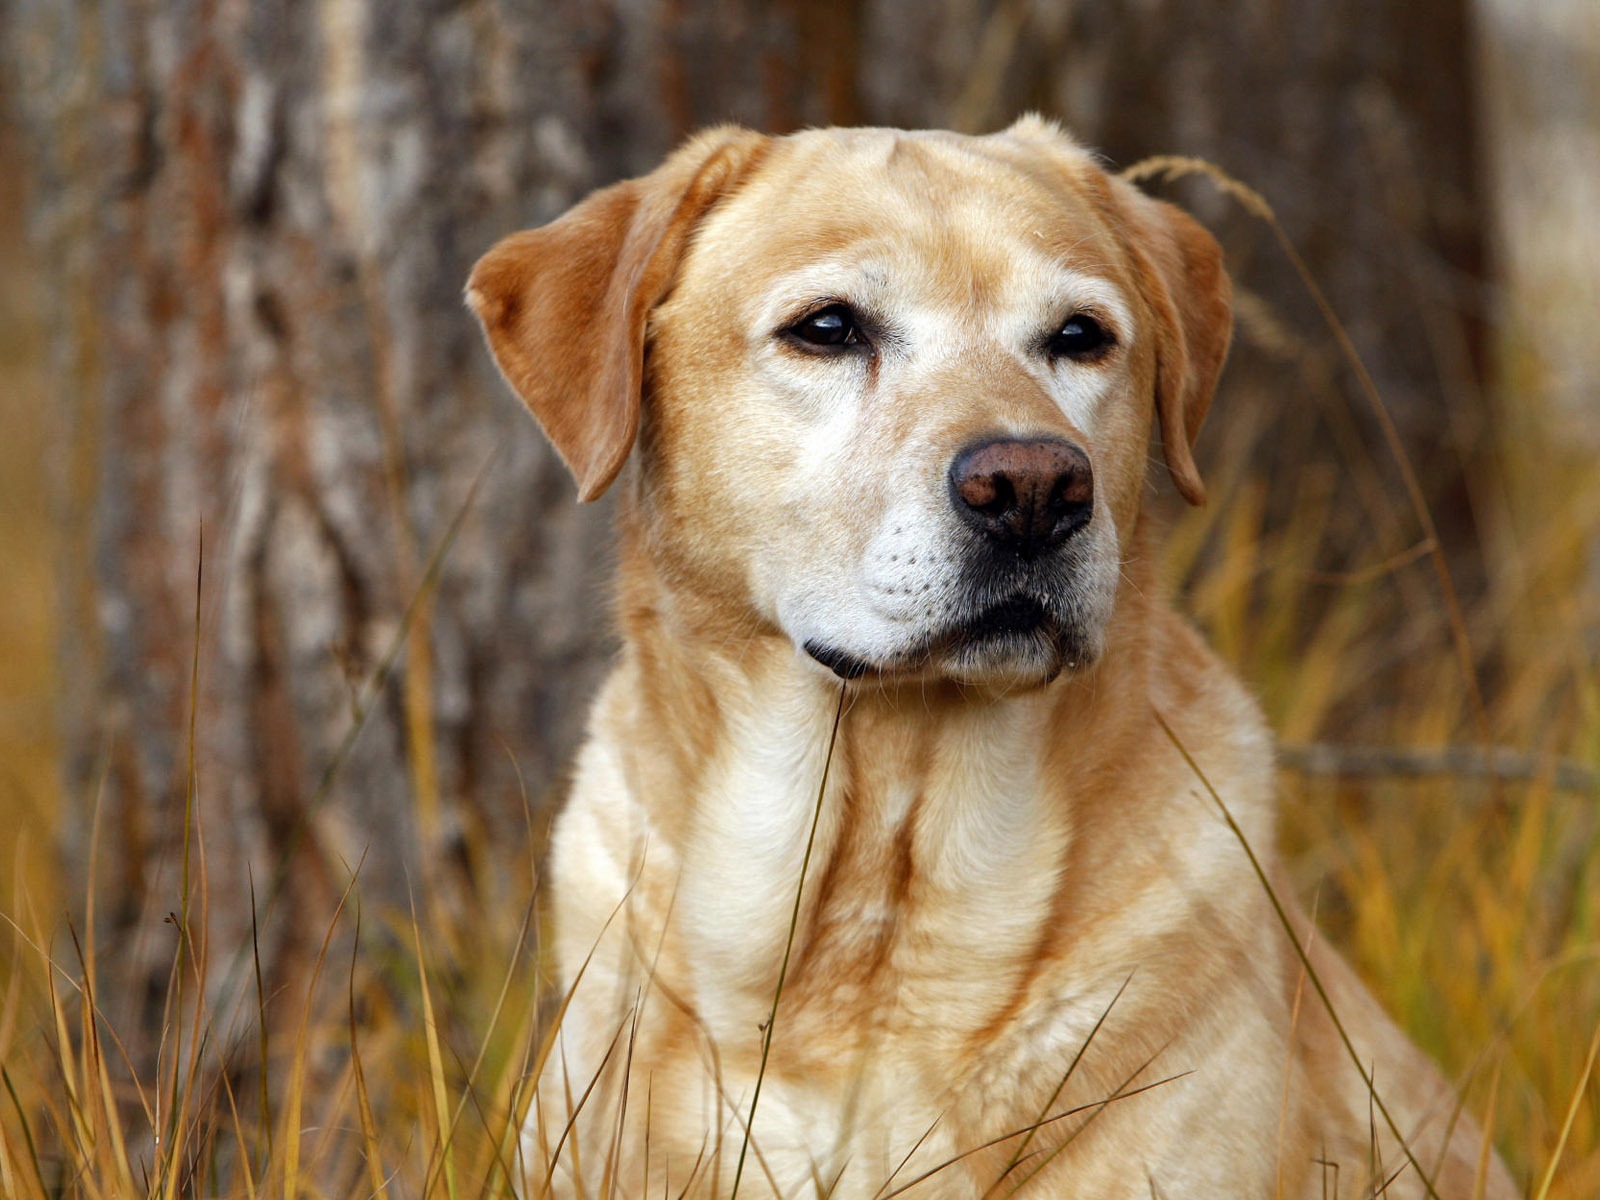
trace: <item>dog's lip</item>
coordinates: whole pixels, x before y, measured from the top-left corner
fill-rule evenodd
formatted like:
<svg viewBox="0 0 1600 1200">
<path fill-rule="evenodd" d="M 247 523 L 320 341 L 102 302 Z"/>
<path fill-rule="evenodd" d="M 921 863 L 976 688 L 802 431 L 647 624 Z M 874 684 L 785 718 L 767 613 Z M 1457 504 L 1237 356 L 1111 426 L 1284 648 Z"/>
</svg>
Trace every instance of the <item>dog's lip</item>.
<svg viewBox="0 0 1600 1200">
<path fill-rule="evenodd" d="M 882 670 L 865 660 L 854 656 L 847 652 L 809 638 L 803 643 L 802 647 L 808 655 L 846 681 L 857 679 L 869 673 Z"/>
<path fill-rule="evenodd" d="M 809 656 L 845 681 L 853 681 L 869 675 L 877 676 L 888 675 L 926 662 L 935 655 L 958 647 L 1002 642 L 1008 639 L 1033 639 L 1042 634 L 1053 639 L 1060 637 L 1060 625 L 1042 599 L 1025 593 L 1017 593 L 978 611 L 975 615 L 964 617 L 925 639 L 913 650 L 897 654 L 890 662 L 876 662 L 815 639 L 807 639 L 801 647 Z"/>
<path fill-rule="evenodd" d="M 977 615 L 958 624 L 953 631 L 955 637 L 967 642 L 987 640 L 1020 635 L 1031 635 L 1053 625 L 1054 621 L 1044 603 L 1036 597 L 1020 593 L 1011 596 L 981 611 Z"/>
</svg>

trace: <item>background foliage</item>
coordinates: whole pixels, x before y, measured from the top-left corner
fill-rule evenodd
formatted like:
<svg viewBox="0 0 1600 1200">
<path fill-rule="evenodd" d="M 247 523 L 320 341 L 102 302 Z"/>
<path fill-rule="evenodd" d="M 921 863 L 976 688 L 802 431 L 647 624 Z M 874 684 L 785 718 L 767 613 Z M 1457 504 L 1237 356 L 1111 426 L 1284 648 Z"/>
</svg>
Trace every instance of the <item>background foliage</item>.
<svg viewBox="0 0 1600 1200">
<path fill-rule="evenodd" d="M 468 263 L 500 232 L 549 218 L 593 186 L 649 168 L 689 128 L 730 117 L 773 131 L 832 120 L 992 129 L 1030 106 L 1052 113 L 1123 166 L 1153 153 L 1203 154 L 1264 195 L 1343 324 L 1331 327 L 1264 219 L 1201 173 L 1157 187 L 1218 229 L 1240 288 L 1238 348 L 1200 447 L 1213 504 L 1193 514 L 1152 492 L 1169 530 L 1166 575 L 1181 604 L 1261 696 L 1284 745 L 1284 841 L 1304 896 L 1403 1025 L 1460 1079 L 1531 1195 L 1600 1195 L 1600 831 L 1600 348 L 1589 331 L 1600 299 L 1600 21 L 1584 5 L 1303 0 L 1272 6 L 1071 6 L 1019 0 L 627 4 L 98 4 L 19 0 L 0 16 L 0 913 L 0 1191 L 7 1195 L 473 1194 L 503 1189 L 541 1040 L 535 882 L 541 840 L 590 687 L 604 663 L 605 511 L 578 510 L 548 451 L 495 379 L 457 297 Z M 1394 440 L 1339 341 L 1343 328 L 1377 384 Z"/>
</svg>

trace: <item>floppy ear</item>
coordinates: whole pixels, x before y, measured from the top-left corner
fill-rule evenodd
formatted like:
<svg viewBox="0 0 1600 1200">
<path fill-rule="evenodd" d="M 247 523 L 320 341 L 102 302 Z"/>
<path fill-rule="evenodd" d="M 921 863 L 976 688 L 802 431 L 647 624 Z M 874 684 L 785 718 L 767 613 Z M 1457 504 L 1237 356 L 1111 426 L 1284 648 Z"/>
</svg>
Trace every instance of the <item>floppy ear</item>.
<svg viewBox="0 0 1600 1200">
<path fill-rule="evenodd" d="M 1147 196 L 1120 178 L 1112 182 L 1129 225 L 1128 248 L 1156 318 L 1158 346 L 1156 405 L 1164 455 L 1173 481 L 1184 498 L 1194 506 L 1205 503 L 1205 490 L 1191 453 L 1227 355 L 1232 332 L 1231 285 L 1223 265 L 1221 249 L 1214 237 L 1183 210 Z"/>
<path fill-rule="evenodd" d="M 505 237 L 477 262 L 467 285 L 466 301 L 480 320 L 493 356 L 506 379 L 527 405 L 577 481 L 581 501 L 599 498 L 619 473 L 635 440 L 639 423 L 646 324 L 649 313 L 671 287 L 687 240 L 697 222 L 757 159 L 767 139 L 744 129 L 724 127 L 701 133 L 649 175 L 601 189 L 549 225 Z"/>
</svg>

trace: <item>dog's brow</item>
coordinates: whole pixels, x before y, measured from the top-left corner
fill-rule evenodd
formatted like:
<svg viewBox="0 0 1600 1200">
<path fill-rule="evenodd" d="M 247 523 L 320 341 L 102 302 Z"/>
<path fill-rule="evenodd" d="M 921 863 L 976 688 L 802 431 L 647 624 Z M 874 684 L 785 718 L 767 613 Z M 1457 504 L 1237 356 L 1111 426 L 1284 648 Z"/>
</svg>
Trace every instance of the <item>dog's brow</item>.
<svg viewBox="0 0 1600 1200">
<path fill-rule="evenodd" d="M 765 287 L 762 303 L 756 316 L 757 324 L 770 329 L 784 325 L 793 320 L 802 309 L 820 302 L 834 300 L 880 308 L 891 298 L 895 282 L 894 273 L 889 265 L 869 257 L 864 259 L 830 255 L 809 262 L 775 279 Z"/>
<path fill-rule="evenodd" d="M 883 289 L 892 286 L 893 273 L 888 264 L 869 258 L 830 255 L 817 258 L 775 279 L 768 289 L 770 296 L 780 298 L 779 303 L 786 303 L 794 298 L 863 288 Z"/>
<path fill-rule="evenodd" d="M 1028 256 L 1019 263 L 1014 273 L 1022 278 L 1016 287 L 1019 293 L 1041 297 L 1041 318 L 1048 321 L 1068 316 L 1077 311 L 1091 311 L 1113 326 L 1121 337 L 1131 340 L 1138 335 L 1131 308 L 1119 287 L 1107 278 L 1066 267 L 1040 257 Z"/>
</svg>

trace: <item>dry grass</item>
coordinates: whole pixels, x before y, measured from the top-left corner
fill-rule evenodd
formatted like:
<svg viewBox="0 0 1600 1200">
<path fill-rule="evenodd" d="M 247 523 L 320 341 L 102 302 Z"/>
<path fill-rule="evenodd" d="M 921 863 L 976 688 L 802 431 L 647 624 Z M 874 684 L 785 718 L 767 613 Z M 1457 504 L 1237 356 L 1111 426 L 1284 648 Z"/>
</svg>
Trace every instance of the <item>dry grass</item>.
<svg viewBox="0 0 1600 1200">
<path fill-rule="evenodd" d="M 1553 787 L 1556 756 L 1594 765 L 1600 758 L 1600 679 L 1595 670 L 1596 596 L 1585 592 L 1586 555 L 1600 542 L 1600 476 L 1525 429 L 1503 447 L 1508 457 L 1541 466 L 1539 486 L 1517 496 L 1517 564 L 1491 566 L 1495 592 L 1465 615 L 1476 656 L 1501 674 L 1485 712 L 1495 745 L 1530 747 L 1549 764 L 1541 779 L 1515 784 L 1459 775 L 1358 781 L 1284 773 L 1284 839 L 1306 896 L 1316 895 L 1323 925 L 1413 1037 L 1466 1083 L 1473 1108 L 1491 1107 L 1496 1141 L 1535 1195 L 1582 1197 L 1600 1194 L 1600 1092 L 1585 1053 L 1600 1016 L 1600 794 Z M 1174 538 L 1173 574 L 1183 577 L 1191 538 L 1225 545 L 1213 567 L 1190 575 L 1195 614 L 1221 649 L 1268 700 L 1269 715 L 1286 741 L 1341 737 L 1328 714 L 1361 711 L 1357 729 L 1382 729 L 1391 744 L 1426 747 L 1473 740 L 1476 722 L 1445 623 L 1436 609 L 1384 628 L 1371 614 L 1392 613 L 1402 600 L 1391 576 L 1342 586 L 1334 597 L 1312 595 L 1317 542 L 1332 496 L 1305 500 L 1281 531 L 1264 532 L 1258 488 L 1244 482 L 1217 510 Z M 1370 685 L 1397 652 L 1406 665 L 1396 689 L 1373 696 Z M 1315 628 L 1290 631 L 1282 627 L 1304 612 L 1316 613 Z"/>
<path fill-rule="evenodd" d="M 1526 749 L 1553 766 L 1529 783 L 1456 775 L 1355 780 L 1285 771 L 1283 841 L 1324 925 L 1412 1036 L 1459 1078 L 1530 1195 L 1571 1200 L 1600 1195 L 1600 1087 L 1593 1056 L 1600 1029 L 1600 795 L 1554 787 L 1556 758 L 1600 767 L 1600 602 L 1592 572 L 1600 537 L 1600 473 L 1525 412 L 1494 433 L 1505 486 L 1486 507 L 1486 590 L 1452 620 L 1429 564 L 1428 534 L 1404 496 L 1384 498 L 1412 539 L 1371 546 L 1371 570 L 1333 574 L 1321 568 L 1340 501 L 1341 463 L 1305 475 L 1285 513 L 1269 521 L 1258 429 L 1245 422 L 1211 431 L 1213 458 L 1224 465 L 1210 509 L 1177 518 L 1168 543 L 1166 572 L 1214 644 L 1262 694 L 1270 718 L 1286 742 L 1365 739 L 1418 748 L 1480 741 Z M 534 845 L 505 849 L 526 889 L 467 910 L 419 893 L 415 913 L 361 913 L 352 895 L 328 917 L 327 935 L 301 995 L 262 997 L 243 972 L 234 1005 L 198 986 L 211 956 L 238 953 L 191 936 L 209 888 L 198 856 L 189 892 L 174 896 L 173 964 L 157 1070 L 137 1075 L 96 991 L 103 948 L 58 920 L 53 882 L 39 865 L 57 804 L 54 733 L 47 718 L 52 687 L 51 523 L 41 504 L 41 404 L 18 404 L 0 420 L 0 560 L 0 827 L 5 924 L 0 930 L 0 1076 L 0 1193 L 8 1197 L 504 1195 L 521 1168 L 516 1140 L 547 1045 L 535 1015 L 552 1007 L 537 977 Z M 0 344 L 0 371 L 37 397 L 20 344 Z M 293 1037 L 265 1040 L 257 1017 L 268 1004 L 291 1008 Z M 1463 646 L 1488 685 L 1481 707 L 1463 667 Z"/>
</svg>

